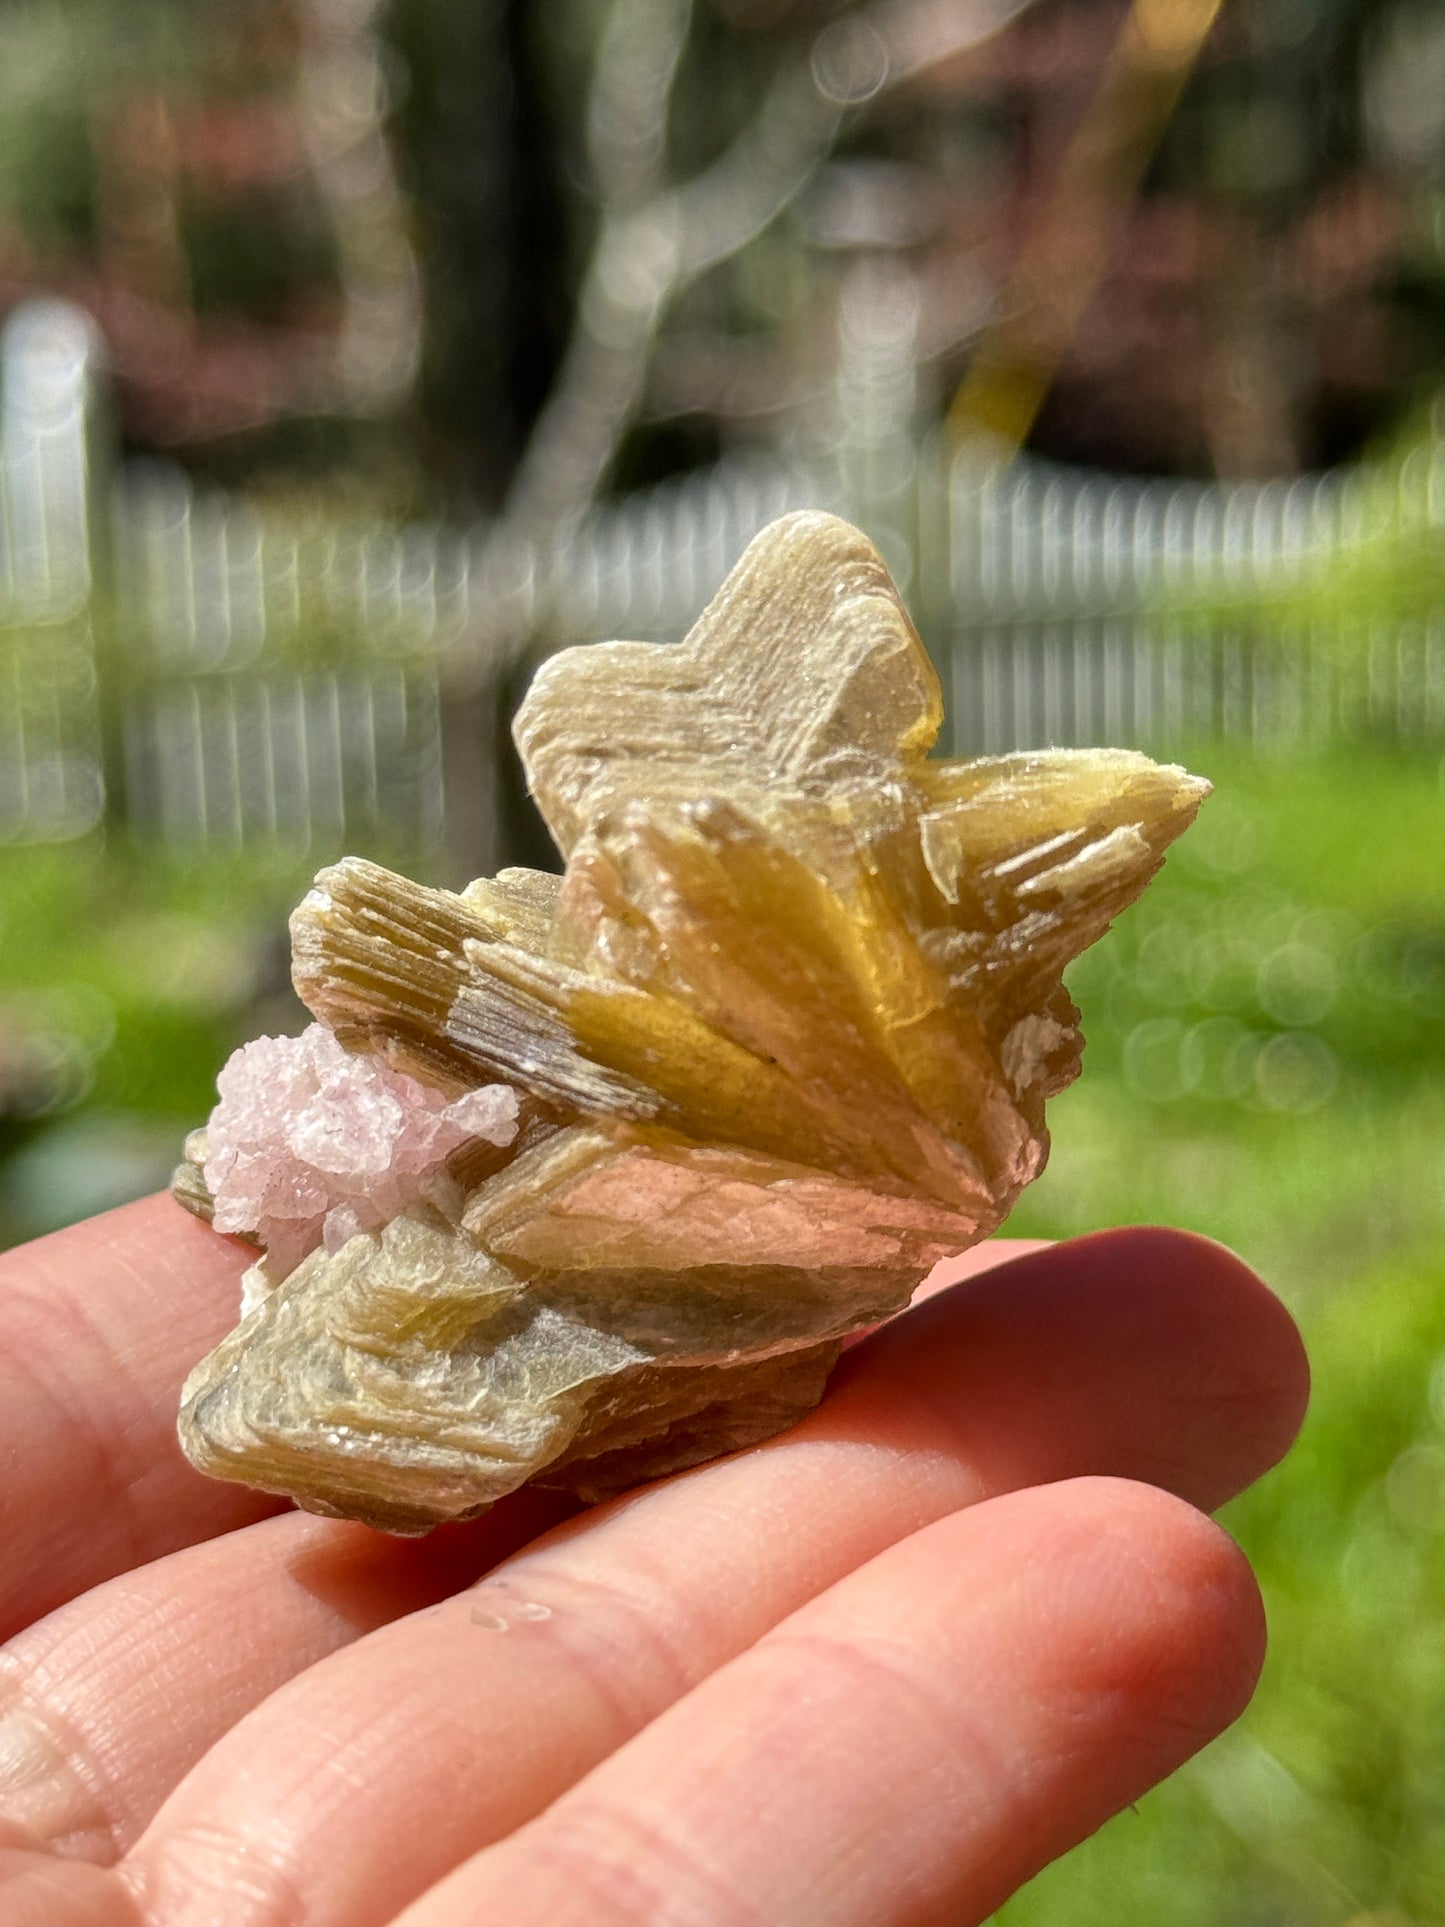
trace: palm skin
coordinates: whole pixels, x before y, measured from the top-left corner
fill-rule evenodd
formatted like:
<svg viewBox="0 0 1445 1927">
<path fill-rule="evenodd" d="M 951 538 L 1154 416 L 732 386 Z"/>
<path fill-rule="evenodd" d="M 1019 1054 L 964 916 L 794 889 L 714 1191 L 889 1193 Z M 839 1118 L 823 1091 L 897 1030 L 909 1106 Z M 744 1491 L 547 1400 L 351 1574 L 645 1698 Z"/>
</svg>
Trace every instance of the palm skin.
<svg viewBox="0 0 1445 1927">
<path fill-rule="evenodd" d="M 818 1412 L 781 1438 L 570 1517 L 562 1502 L 524 1492 L 472 1525 L 401 1542 L 200 1478 L 180 1456 L 172 1424 L 181 1377 L 232 1321 L 243 1252 L 156 1197 L 0 1259 L 0 1637 L 0 1917 L 8 1927 L 581 1927 L 795 1927 L 956 1927 L 983 1919 L 1023 1881 L 1165 1775 L 1238 1715 L 1263 1656 L 1262 1608 L 1242 1555 L 1203 1514 L 1262 1474 L 1287 1449 L 1304 1409 L 1307 1370 L 1289 1316 L 1252 1274 L 1222 1249 L 1182 1233 L 1123 1229 L 1051 1248 L 996 1241 L 953 1265 L 949 1285 L 852 1349 Z"/>
</svg>

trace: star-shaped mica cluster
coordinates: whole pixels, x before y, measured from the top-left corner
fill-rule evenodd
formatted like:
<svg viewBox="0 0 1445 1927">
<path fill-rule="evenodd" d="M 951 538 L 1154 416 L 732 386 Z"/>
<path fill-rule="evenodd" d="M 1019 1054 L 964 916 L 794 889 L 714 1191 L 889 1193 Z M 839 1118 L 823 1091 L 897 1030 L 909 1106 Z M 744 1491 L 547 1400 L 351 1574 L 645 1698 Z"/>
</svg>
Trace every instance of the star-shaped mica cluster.
<svg viewBox="0 0 1445 1927">
<path fill-rule="evenodd" d="M 682 644 L 605 643 L 558 653 L 539 672 L 515 725 L 530 784 L 566 862 L 563 876 L 511 869 L 455 893 L 424 887 L 355 857 L 324 870 L 292 918 L 295 987 L 329 1037 L 294 1040 L 307 1108 L 304 1130 L 267 1106 L 292 1075 L 228 1075 L 248 1108 L 219 1107 L 176 1178 L 182 1200 L 255 1237 L 285 1207 L 286 1251 L 253 1266 L 243 1321 L 188 1379 L 180 1437 L 200 1468 L 400 1533 L 475 1514 L 529 1480 L 594 1498 L 772 1435 L 817 1403 L 844 1336 L 899 1311 L 932 1265 L 994 1231 L 1047 1156 L 1044 1102 L 1077 1075 L 1082 1041 L 1062 973 L 1142 889 L 1208 790 L 1201 779 L 1125 750 L 1046 751 L 958 762 L 929 758 L 943 716 L 937 677 L 879 556 L 861 533 L 827 514 L 799 514 L 762 532 Z"/>
</svg>

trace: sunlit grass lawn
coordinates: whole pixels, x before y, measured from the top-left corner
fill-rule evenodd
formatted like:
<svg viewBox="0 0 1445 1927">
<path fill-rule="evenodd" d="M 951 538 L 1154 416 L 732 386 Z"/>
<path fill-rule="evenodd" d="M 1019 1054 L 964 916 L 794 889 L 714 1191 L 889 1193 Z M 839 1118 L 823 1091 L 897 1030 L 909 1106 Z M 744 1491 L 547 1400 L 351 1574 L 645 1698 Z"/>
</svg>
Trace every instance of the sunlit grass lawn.
<svg viewBox="0 0 1445 1927">
<path fill-rule="evenodd" d="M 1234 1244 L 1282 1290 L 1306 1328 L 1318 1386 L 1306 1432 L 1292 1459 L 1228 1517 L 1262 1573 L 1274 1635 L 1262 1692 L 1242 1726 L 1004 1909 L 1006 1927 L 1103 1927 L 1103 1922 L 1237 1927 L 1396 1927 L 1445 1921 L 1445 791 L 1440 756 L 1361 748 L 1291 761 L 1201 748 L 1191 759 L 1218 791 L 1146 897 L 1072 975 L 1090 1041 L 1083 1079 L 1053 1107 L 1054 1159 L 1009 1229 L 1058 1236 L 1108 1223 L 1155 1220 L 1185 1224 Z M 184 1127 L 204 1117 L 219 1059 L 240 1037 L 300 1020 L 286 993 L 282 916 L 308 875 L 298 859 L 223 864 L 200 873 L 76 846 L 0 858 L 0 1047 L 28 1035 L 31 1112 L 0 1122 L 0 1244 L 162 1180 Z"/>
<path fill-rule="evenodd" d="M 1438 758 L 1360 751 L 1319 761 L 1249 763 L 1215 752 L 1196 757 L 1219 791 L 1147 899 L 1074 974 L 1091 1039 L 1083 1081 L 1054 1106 L 1055 1159 L 1012 1225 L 1059 1236 L 1100 1223 L 1164 1218 L 1231 1242 L 1282 1290 L 1304 1325 L 1316 1391 L 1302 1440 L 1286 1464 L 1226 1515 L 1262 1577 L 1273 1638 L 1263 1686 L 1244 1722 L 1179 1775 L 1039 1879 L 1000 1914 L 1002 1927 L 1167 1923 L 1172 1927 L 1366 1927 L 1445 1922 L 1445 774 Z"/>
<path fill-rule="evenodd" d="M 0 1248 L 164 1183 L 183 1133 L 210 1110 L 218 1064 L 250 1030 L 299 1020 L 286 980 L 285 912 L 310 875 L 310 866 L 292 857 L 217 862 L 203 869 L 135 856 L 90 840 L 0 853 Z"/>
</svg>

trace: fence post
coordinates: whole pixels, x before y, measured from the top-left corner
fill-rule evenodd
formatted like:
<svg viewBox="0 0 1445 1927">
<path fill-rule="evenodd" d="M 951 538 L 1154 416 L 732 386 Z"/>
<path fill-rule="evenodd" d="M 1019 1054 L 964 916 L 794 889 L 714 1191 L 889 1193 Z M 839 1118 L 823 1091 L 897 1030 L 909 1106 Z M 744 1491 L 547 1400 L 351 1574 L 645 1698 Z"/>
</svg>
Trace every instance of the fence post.
<svg viewBox="0 0 1445 1927">
<path fill-rule="evenodd" d="M 80 310 L 58 300 L 23 303 L 10 317 L 0 338 L 0 460 L 3 464 L 10 614 L 23 621 L 58 621 L 79 613 L 92 596 L 95 469 L 91 446 L 92 393 L 103 358 L 103 347 L 92 321 Z"/>
<path fill-rule="evenodd" d="M 97 594 L 105 579 L 105 455 L 95 402 L 104 364 L 103 342 L 88 314 L 66 302 L 37 299 L 13 312 L 0 336 L 0 514 L 3 524 L 0 612 L 10 628 L 17 688 L 5 794 L 0 801 L 0 837 L 45 841 L 82 834 L 99 820 L 106 798 L 105 714 L 99 684 Z"/>
</svg>

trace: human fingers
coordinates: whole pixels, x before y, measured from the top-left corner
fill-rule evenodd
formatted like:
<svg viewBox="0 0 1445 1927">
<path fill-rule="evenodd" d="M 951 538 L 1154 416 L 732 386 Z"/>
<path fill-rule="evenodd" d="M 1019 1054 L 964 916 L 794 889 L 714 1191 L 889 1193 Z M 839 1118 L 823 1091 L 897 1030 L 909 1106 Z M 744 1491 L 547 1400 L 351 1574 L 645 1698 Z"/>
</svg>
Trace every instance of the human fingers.
<svg viewBox="0 0 1445 1927">
<path fill-rule="evenodd" d="M 314 1927 L 362 1927 L 382 1921 L 463 1857 L 529 1819 L 671 1703 L 815 1594 L 911 1531 L 992 1494 L 1089 1469 L 1150 1478 L 1163 1469 L 1187 1497 L 1212 1505 L 1279 1456 L 1300 1414 L 1303 1372 L 1293 1326 L 1254 1276 L 1220 1248 L 1181 1235 L 1122 1231 L 1034 1255 L 944 1294 L 858 1348 L 819 1412 L 782 1438 L 586 1514 L 467 1594 L 375 1633 L 302 1674 L 224 1738 L 167 1802 L 127 1869 L 163 1927 L 204 1919 L 203 1897 L 225 1884 L 261 1897 L 235 1927 L 273 1927 L 289 1904 Z"/>
<path fill-rule="evenodd" d="M 107 1582 L 28 1628 L 0 1651 L 0 1813 L 56 1852 L 109 1864 L 129 1847 L 177 1779 L 242 1715 L 300 1670 L 370 1630 L 460 1590 L 576 1507 L 557 1494 L 517 1494 L 473 1526 L 443 1528 L 422 1540 L 395 1541 L 357 1525 L 291 1512 L 190 1548 Z"/>
<path fill-rule="evenodd" d="M 527 1493 L 475 1525 L 405 1546 L 357 1528 L 292 1513 L 176 1553 L 97 1587 L 15 1637 L 0 1657 L 0 1809 L 63 1853 L 110 1862 L 128 1849 L 181 1776 L 237 1720 L 295 1674 L 366 1631 L 454 1591 L 573 1508 L 554 1495 Z M 976 1275 L 1033 1246 L 999 1240 L 951 1262 L 951 1275 Z"/>
<path fill-rule="evenodd" d="M 695 1927 L 964 1927 L 984 1920 L 1024 1881 L 1170 1772 L 1241 1712 L 1256 1682 L 1265 1639 L 1259 1596 L 1239 1550 L 1205 1518 L 1151 1487 L 1084 1479 L 992 1500 L 919 1531 L 821 1595 L 683 1699 L 526 1827 L 467 1863 L 402 1915 L 395 1927 L 630 1927 L 638 1921 L 685 1921 Z"/>
<path fill-rule="evenodd" d="M 0 1256 L 0 1545 L 0 1638 L 111 1575 L 281 1509 L 276 1499 L 209 1481 L 188 1466 L 175 1437 L 175 1416 L 184 1375 L 236 1320 L 239 1276 L 249 1259 L 245 1249 L 215 1234 L 163 1195 L 106 1214 Z"/>
<path fill-rule="evenodd" d="M 0 1899 L 5 1927 L 142 1927 L 133 1902 L 109 1872 L 81 1862 L 55 1857 L 24 1829 L 0 1819 Z"/>
<path fill-rule="evenodd" d="M 67 1854 L 109 1862 L 128 1849 L 167 1793 L 213 1742 L 286 1680 L 366 1631 L 458 1590 L 575 1507 L 553 1494 L 525 1493 L 470 1528 L 437 1533 L 406 1545 L 357 1528 L 292 1513 L 261 1523 L 243 1537 L 225 1535 L 119 1576 L 64 1605 L 12 1639 L 0 1658 L 0 1810 Z M 951 1264 L 957 1274 L 975 1275 L 1032 1246 L 997 1240 Z"/>
</svg>

